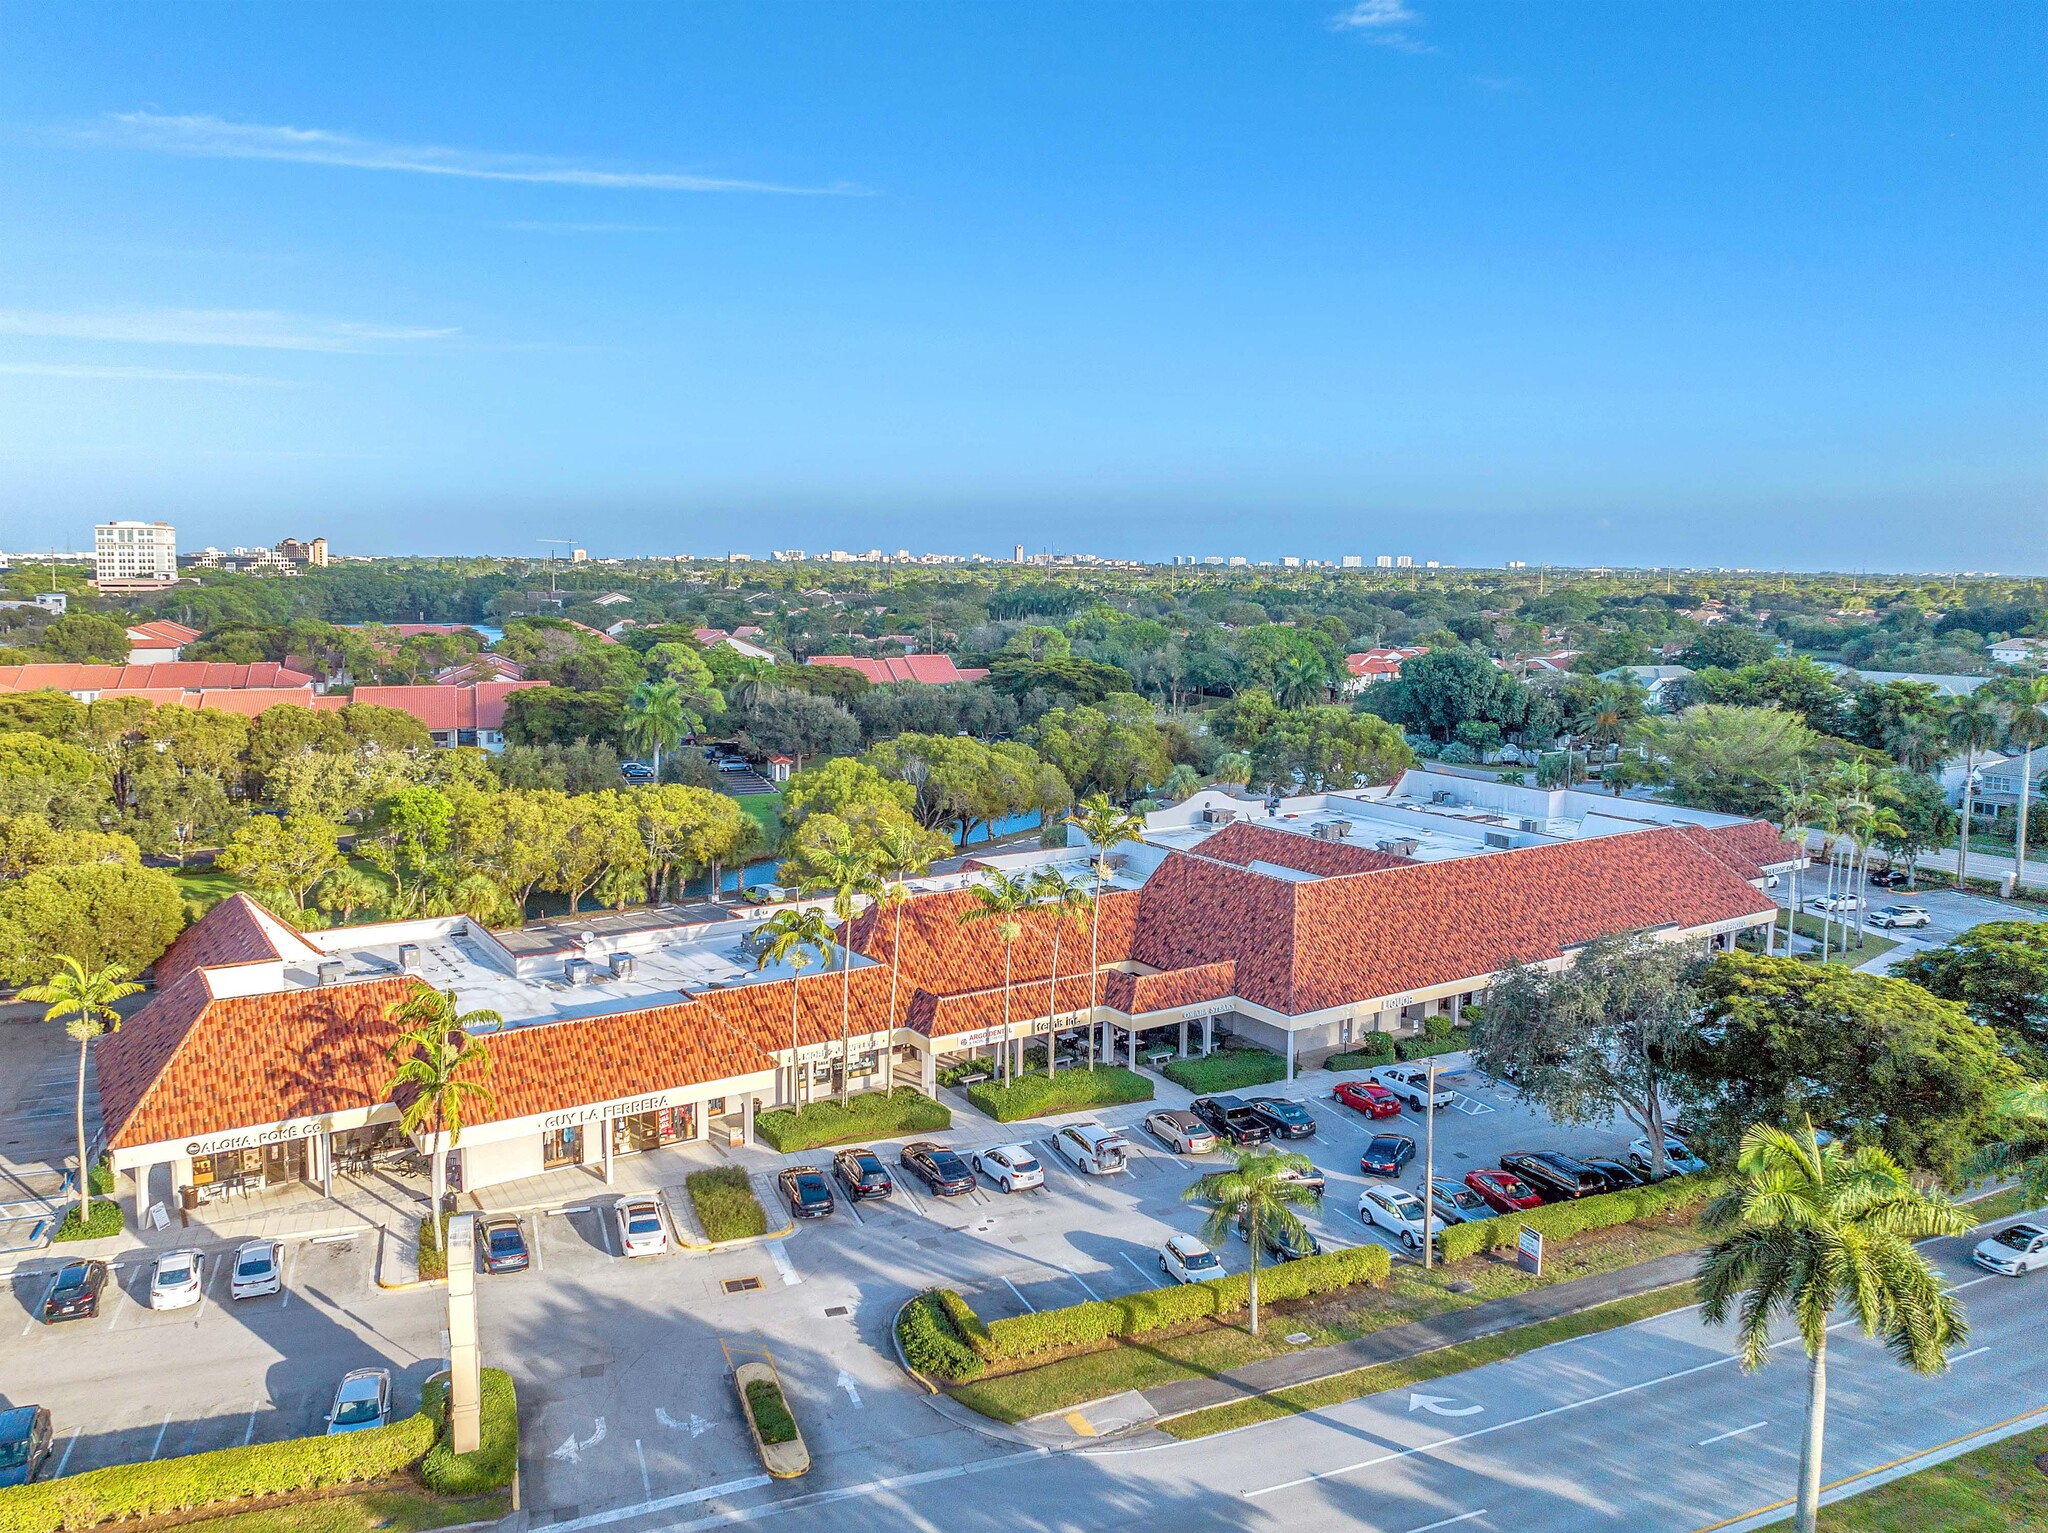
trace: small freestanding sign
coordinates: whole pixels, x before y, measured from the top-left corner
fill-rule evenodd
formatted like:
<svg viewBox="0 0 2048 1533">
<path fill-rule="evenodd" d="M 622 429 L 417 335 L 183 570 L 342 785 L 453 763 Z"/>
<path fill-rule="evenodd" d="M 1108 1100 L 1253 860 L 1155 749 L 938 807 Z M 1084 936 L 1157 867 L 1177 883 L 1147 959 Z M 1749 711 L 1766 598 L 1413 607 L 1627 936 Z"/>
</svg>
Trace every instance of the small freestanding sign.
<svg viewBox="0 0 2048 1533">
<path fill-rule="evenodd" d="M 1517 1245 L 1517 1261 L 1520 1269 L 1538 1276 L 1542 1272 L 1543 1238 L 1541 1232 L 1527 1225 L 1520 1227 Z"/>
<path fill-rule="evenodd" d="M 480 1359 L 474 1286 L 475 1264 L 474 1215 L 460 1214 L 447 1221 L 446 1249 L 448 1284 L 448 1321 L 450 1380 L 449 1408 L 451 1447 L 457 1454 L 476 1451 L 480 1444 Z"/>
</svg>

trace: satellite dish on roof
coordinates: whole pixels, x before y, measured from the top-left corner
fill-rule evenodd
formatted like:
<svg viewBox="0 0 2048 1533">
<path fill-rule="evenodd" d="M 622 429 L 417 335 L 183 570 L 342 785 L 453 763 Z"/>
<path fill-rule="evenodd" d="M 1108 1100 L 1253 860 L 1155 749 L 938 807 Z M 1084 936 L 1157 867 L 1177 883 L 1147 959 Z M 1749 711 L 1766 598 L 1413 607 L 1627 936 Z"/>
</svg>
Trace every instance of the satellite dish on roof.
<svg viewBox="0 0 2048 1533">
<path fill-rule="evenodd" d="M 594 930 L 585 930 L 579 934 L 579 941 L 584 944 L 588 944 L 595 941 L 597 935 Z"/>
</svg>

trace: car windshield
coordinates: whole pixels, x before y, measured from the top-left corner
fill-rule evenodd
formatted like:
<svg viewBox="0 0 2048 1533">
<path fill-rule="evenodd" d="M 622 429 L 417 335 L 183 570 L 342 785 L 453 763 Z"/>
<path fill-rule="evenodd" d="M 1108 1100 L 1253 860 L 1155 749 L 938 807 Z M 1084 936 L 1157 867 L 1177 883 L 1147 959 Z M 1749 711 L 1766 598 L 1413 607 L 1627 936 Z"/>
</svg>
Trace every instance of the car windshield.
<svg viewBox="0 0 2048 1533">
<path fill-rule="evenodd" d="M 1505 1175 L 1494 1178 L 1496 1186 L 1502 1194 L 1511 1198 L 1524 1198 L 1531 1195 L 1527 1186 L 1516 1177 Z"/>
<path fill-rule="evenodd" d="M 246 1277 L 266 1275 L 271 1269 L 271 1257 L 267 1251 L 243 1254 L 237 1261 L 237 1275 Z"/>
<path fill-rule="evenodd" d="M 950 1177 L 964 1174 L 965 1166 L 958 1156 L 949 1151 L 940 1150 L 933 1153 L 932 1161 L 939 1174 Z"/>
<path fill-rule="evenodd" d="M 9 1441 L 0 1441 L 0 1468 L 14 1468 L 23 1465 L 26 1461 L 28 1450 L 28 1442 L 26 1437 Z"/>
<path fill-rule="evenodd" d="M 1400 1141 L 1390 1138 L 1380 1137 L 1374 1139 L 1369 1146 L 1369 1152 L 1378 1155 L 1387 1156 L 1395 1153 L 1399 1145 Z"/>
<path fill-rule="evenodd" d="M 628 1225 L 629 1233 L 637 1235 L 655 1233 L 660 1230 L 659 1218 L 651 1212 L 638 1212 L 630 1217 Z"/>
<path fill-rule="evenodd" d="M 1220 1266 L 1219 1260 L 1213 1252 L 1204 1250 L 1197 1252 L 1183 1252 L 1181 1258 L 1183 1267 L 1189 1270 L 1207 1270 Z"/>
<path fill-rule="evenodd" d="M 1992 1238 L 1995 1242 L 2016 1250 L 2026 1250 L 2034 1238 L 2039 1235 L 2040 1231 L 2030 1226 L 2016 1226 L 2000 1232 Z"/>
<path fill-rule="evenodd" d="M 166 1258 L 159 1266 L 157 1272 L 157 1281 L 166 1286 L 186 1282 L 192 1277 L 192 1264 L 190 1258 Z"/>
<path fill-rule="evenodd" d="M 1296 1121 L 1306 1116 L 1302 1108 L 1295 1104 L 1286 1102 L 1270 1102 L 1263 1104 L 1269 1112 L 1287 1121 Z"/>
<path fill-rule="evenodd" d="M 337 1408 L 334 1419 L 337 1425 L 360 1425 L 376 1422 L 379 1414 L 377 1404 L 373 1397 L 343 1401 Z"/>
</svg>

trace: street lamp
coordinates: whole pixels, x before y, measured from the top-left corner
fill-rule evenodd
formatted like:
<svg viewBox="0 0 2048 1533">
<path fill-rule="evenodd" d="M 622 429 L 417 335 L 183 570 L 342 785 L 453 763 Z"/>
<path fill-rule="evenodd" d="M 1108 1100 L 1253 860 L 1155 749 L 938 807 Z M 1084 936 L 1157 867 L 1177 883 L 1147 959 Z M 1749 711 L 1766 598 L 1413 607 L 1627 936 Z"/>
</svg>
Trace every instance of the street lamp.
<svg viewBox="0 0 2048 1533">
<path fill-rule="evenodd" d="M 1432 1056 L 1426 1065 L 1426 1097 L 1425 1118 L 1426 1128 L 1424 1198 L 1424 1225 L 1422 1233 L 1422 1264 L 1426 1271 L 1433 1266 L 1433 1170 L 1435 1101 L 1438 1060 Z"/>
</svg>

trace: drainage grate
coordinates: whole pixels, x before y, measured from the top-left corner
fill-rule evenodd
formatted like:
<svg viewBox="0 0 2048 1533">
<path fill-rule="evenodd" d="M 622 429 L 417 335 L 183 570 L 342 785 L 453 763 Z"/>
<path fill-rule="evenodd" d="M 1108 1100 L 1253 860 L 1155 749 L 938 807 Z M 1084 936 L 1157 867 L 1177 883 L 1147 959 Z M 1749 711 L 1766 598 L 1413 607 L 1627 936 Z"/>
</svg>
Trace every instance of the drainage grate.
<svg viewBox="0 0 2048 1533">
<path fill-rule="evenodd" d="M 583 1365 L 580 1371 L 581 1377 L 588 1379 L 604 1376 L 608 1365 L 603 1363 Z"/>
<path fill-rule="evenodd" d="M 846 1316 L 850 1312 L 848 1306 L 835 1306 L 824 1309 L 824 1315 L 829 1318 Z"/>
<path fill-rule="evenodd" d="M 762 1280 L 758 1275 L 724 1280 L 721 1286 L 725 1294 L 735 1294 L 761 1290 L 763 1286 Z"/>
</svg>

